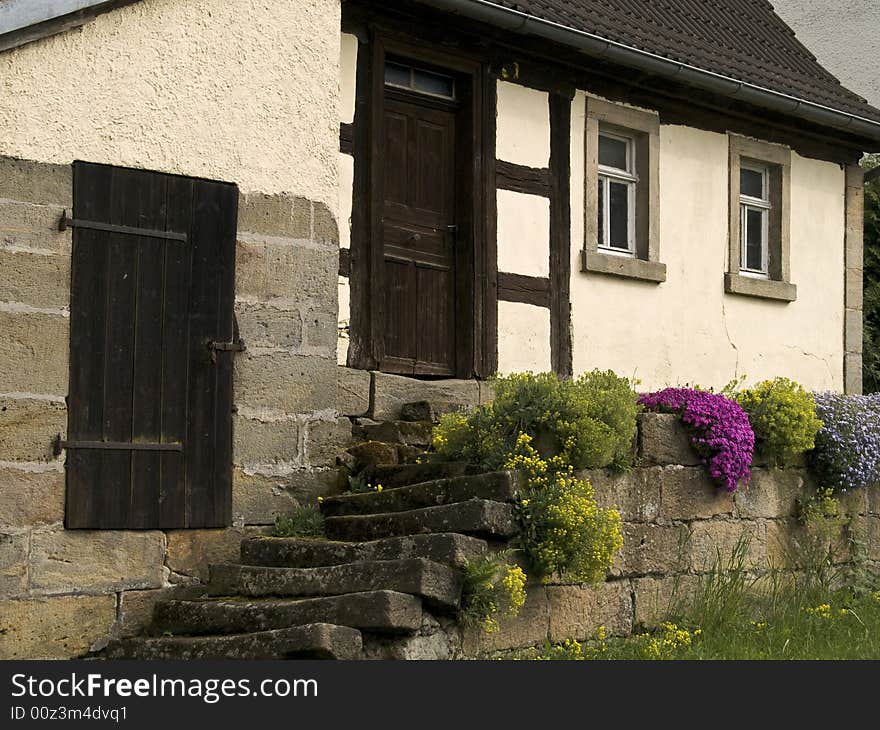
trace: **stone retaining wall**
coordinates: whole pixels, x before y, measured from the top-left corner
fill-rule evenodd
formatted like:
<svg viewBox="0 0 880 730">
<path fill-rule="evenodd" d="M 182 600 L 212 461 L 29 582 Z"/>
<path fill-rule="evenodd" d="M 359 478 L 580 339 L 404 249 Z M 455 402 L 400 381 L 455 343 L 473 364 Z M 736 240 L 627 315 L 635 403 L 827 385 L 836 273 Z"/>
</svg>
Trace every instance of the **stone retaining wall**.
<svg viewBox="0 0 880 730">
<path fill-rule="evenodd" d="M 741 540 L 745 548 L 745 567 L 753 574 L 763 574 L 774 568 L 784 568 L 806 534 L 796 518 L 797 500 L 815 487 L 805 468 L 782 469 L 754 466 L 750 484 L 733 494 L 718 490 L 711 483 L 676 416 L 663 414 L 644 414 L 639 417 L 638 467 L 621 475 L 599 470 L 582 473 L 594 486 L 599 503 L 618 508 L 623 521 L 624 546 L 614 560 L 607 582 L 597 587 L 581 585 L 530 585 L 526 604 L 518 618 L 501 622 L 501 631 L 489 636 L 476 631 L 465 632 L 459 650 L 471 656 L 564 641 L 589 639 L 602 624 L 610 635 L 626 635 L 664 620 L 669 609 L 701 586 L 701 578 L 716 565 L 727 565 Z M 880 485 L 855 491 L 841 497 L 841 509 L 852 519 L 852 535 L 864 548 L 869 568 L 880 572 Z M 842 563 L 849 559 L 848 547 L 842 540 L 837 553 Z"/>
</svg>

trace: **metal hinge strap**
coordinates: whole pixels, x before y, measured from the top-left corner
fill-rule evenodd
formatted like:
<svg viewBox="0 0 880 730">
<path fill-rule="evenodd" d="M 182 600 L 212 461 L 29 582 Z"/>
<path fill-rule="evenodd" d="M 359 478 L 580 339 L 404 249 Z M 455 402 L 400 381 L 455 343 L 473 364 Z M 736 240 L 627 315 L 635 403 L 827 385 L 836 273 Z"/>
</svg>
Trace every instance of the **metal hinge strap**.
<svg viewBox="0 0 880 730">
<path fill-rule="evenodd" d="M 59 231 L 64 231 L 68 228 L 79 228 L 133 236 L 171 240 L 186 243 L 188 239 L 187 234 L 175 232 L 133 227 L 72 218 L 68 218 L 66 209 L 59 222 Z"/>
<path fill-rule="evenodd" d="M 183 451 L 183 445 L 180 443 L 153 443 L 131 442 L 87 441 L 66 440 L 60 441 L 60 447 L 64 449 L 88 449 L 109 450 L 132 451 L 174 451 L 179 452 Z"/>
</svg>

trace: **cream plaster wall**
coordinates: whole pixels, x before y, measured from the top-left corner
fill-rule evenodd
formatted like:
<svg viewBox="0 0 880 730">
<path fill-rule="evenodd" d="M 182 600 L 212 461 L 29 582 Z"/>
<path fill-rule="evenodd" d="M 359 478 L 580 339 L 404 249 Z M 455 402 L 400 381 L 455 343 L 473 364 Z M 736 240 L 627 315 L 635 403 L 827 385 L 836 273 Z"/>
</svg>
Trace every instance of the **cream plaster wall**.
<svg viewBox="0 0 880 730">
<path fill-rule="evenodd" d="M 351 34 L 342 33 L 340 45 L 340 103 L 339 122 L 344 123 L 352 123 L 354 119 L 355 109 L 358 38 Z"/>
<path fill-rule="evenodd" d="M 338 278 L 338 303 L 339 307 L 337 345 L 337 361 L 339 365 L 346 365 L 350 337 L 348 329 L 350 325 L 350 289 L 349 278 L 340 276 Z"/>
<path fill-rule="evenodd" d="M 149 0 L 104 14 L 85 26 L 0 54 L 0 154 L 64 164 L 81 159 L 237 182 L 243 192 L 289 193 L 322 202 L 337 211 L 337 177 L 340 17 L 340 0 L 299 0 L 294 3 L 269 3 L 251 0 Z"/>
<path fill-rule="evenodd" d="M 497 243 L 498 271 L 541 277 L 549 276 L 549 199 L 542 197 L 504 190 L 497 190 Z"/>
<path fill-rule="evenodd" d="M 550 148 L 549 99 L 548 93 L 508 82 L 498 81 L 497 88 L 496 154 L 498 159 L 513 163 L 543 169 L 549 165 Z"/>
<path fill-rule="evenodd" d="M 526 371 L 545 372 L 551 370 L 550 347 L 550 309 L 517 302 L 498 301 L 498 369 L 501 374 Z"/>
<path fill-rule="evenodd" d="M 728 137 L 677 125 L 660 127 L 661 233 L 660 259 L 667 265 L 667 281 L 660 285 L 595 274 L 580 274 L 580 249 L 583 242 L 584 95 L 578 93 L 574 104 L 572 140 L 572 304 L 574 369 L 577 374 L 597 367 L 639 378 L 646 389 L 687 383 L 718 387 L 743 373 L 749 383 L 778 375 L 789 376 L 811 388 L 842 390 L 843 314 L 844 174 L 838 165 L 792 156 L 791 273 L 798 290 L 798 301 L 787 304 L 723 293 L 723 275 L 727 265 L 728 187 Z"/>
</svg>

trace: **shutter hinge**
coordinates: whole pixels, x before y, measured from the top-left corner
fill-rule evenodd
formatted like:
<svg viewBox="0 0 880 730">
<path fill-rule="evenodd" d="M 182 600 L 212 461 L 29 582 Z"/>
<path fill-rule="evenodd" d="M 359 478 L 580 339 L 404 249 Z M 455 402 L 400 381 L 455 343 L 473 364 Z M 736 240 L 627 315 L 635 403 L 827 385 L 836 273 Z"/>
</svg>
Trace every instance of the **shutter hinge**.
<svg viewBox="0 0 880 730">
<path fill-rule="evenodd" d="M 207 347 L 210 352 L 211 350 L 211 362 L 216 364 L 217 360 L 217 352 L 242 352 L 246 350 L 246 345 L 242 339 L 238 339 L 237 341 L 229 342 L 223 342 L 211 340 L 207 342 Z"/>
</svg>

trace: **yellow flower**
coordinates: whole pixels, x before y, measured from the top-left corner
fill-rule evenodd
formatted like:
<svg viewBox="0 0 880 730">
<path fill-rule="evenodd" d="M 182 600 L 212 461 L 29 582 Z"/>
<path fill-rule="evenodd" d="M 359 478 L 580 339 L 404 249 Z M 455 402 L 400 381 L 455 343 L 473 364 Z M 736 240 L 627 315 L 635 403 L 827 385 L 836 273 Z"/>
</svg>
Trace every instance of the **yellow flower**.
<svg viewBox="0 0 880 730">
<path fill-rule="evenodd" d="M 321 503 L 324 501 L 324 497 L 320 496 L 318 496 L 317 499 L 318 502 Z"/>
</svg>

